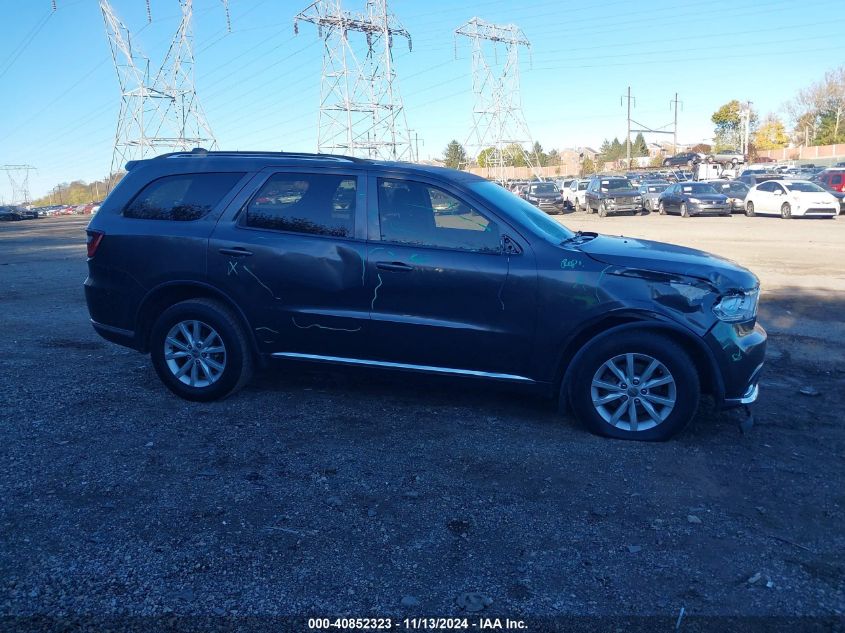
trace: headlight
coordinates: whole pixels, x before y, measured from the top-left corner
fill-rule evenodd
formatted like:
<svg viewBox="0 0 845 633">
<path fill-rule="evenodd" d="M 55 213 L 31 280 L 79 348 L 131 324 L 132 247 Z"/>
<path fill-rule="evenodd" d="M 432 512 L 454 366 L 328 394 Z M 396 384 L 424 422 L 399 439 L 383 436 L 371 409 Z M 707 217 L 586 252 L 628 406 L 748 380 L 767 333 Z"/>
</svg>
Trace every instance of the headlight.
<svg viewBox="0 0 845 633">
<path fill-rule="evenodd" d="M 634 202 L 636 203 L 640 203 L 643 200 L 641 196 L 638 196 L 634 198 Z"/>
<path fill-rule="evenodd" d="M 617 201 L 613 198 L 608 198 L 607 197 L 606 202 L 610 204 L 613 204 Z"/>
<path fill-rule="evenodd" d="M 693 204 L 700 204 L 701 202 L 701 200 L 700 199 L 691 197 L 690 199 L 689 197 L 689 202 Z"/>
<path fill-rule="evenodd" d="M 713 307 L 714 314 L 721 320 L 727 322 L 743 322 L 752 320 L 756 317 L 759 295 L 759 288 L 751 291 L 739 292 L 723 296 Z"/>
</svg>

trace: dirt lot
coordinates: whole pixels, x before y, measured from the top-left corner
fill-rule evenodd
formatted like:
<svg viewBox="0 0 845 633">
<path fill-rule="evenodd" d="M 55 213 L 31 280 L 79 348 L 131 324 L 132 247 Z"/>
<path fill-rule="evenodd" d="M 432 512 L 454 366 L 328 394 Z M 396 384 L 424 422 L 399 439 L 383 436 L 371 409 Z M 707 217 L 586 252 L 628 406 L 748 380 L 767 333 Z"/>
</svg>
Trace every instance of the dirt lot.
<svg viewBox="0 0 845 633">
<path fill-rule="evenodd" d="M 765 290 L 760 321 L 771 331 L 771 354 L 752 432 L 741 436 L 733 413 L 716 414 L 706 403 L 692 426 L 674 441 L 659 445 L 613 442 L 588 435 L 574 420 L 558 417 L 552 403 L 493 385 L 365 371 L 292 369 L 263 372 L 244 392 L 222 403 L 193 404 L 178 400 L 163 389 L 145 357 L 99 340 L 88 324 L 81 284 L 85 276 L 83 219 L 61 218 L 0 225 L 0 615 L 6 628 L 44 626 L 9 616 L 86 617 L 197 615 L 256 625 L 271 616 L 312 614 L 394 617 L 463 615 L 461 594 L 478 591 L 488 599 L 484 617 L 657 616 L 648 630 L 673 630 L 683 607 L 681 630 L 732 629 L 722 621 L 695 619 L 701 616 L 824 616 L 835 620 L 791 622 L 787 630 L 833 630 L 845 615 L 845 499 L 843 410 L 845 373 L 845 222 L 747 218 L 611 217 L 568 215 L 560 219 L 573 228 L 667 240 L 703 248 L 746 264 L 760 276 Z M 784 620 L 744 620 L 732 630 L 770 630 Z M 531 630 L 546 630 L 552 622 L 536 620 Z M 820 392 L 815 397 L 798 394 L 805 385 Z"/>
</svg>

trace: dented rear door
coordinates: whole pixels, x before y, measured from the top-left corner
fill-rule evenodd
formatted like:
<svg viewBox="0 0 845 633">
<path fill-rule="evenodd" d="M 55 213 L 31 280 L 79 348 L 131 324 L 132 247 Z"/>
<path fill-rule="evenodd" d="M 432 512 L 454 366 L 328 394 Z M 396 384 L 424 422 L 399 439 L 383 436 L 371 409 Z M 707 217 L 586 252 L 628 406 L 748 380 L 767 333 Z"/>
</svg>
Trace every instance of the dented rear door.
<svg viewBox="0 0 845 633">
<path fill-rule="evenodd" d="M 260 172 L 245 192 L 229 208 L 218 224 L 209 242 L 208 271 L 210 281 L 225 292 L 244 312 L 262 353 L 298 353 L 329 356 L 354 356 L 367 347 L 363 342 L 369 331 L 369 299 L 364 283 L 366 250 L 365 201 L 366 182 L 363 173 L 347 166 L 340 169 L 310 169 L 299 167 L 270 168 Z"/>
</svg>

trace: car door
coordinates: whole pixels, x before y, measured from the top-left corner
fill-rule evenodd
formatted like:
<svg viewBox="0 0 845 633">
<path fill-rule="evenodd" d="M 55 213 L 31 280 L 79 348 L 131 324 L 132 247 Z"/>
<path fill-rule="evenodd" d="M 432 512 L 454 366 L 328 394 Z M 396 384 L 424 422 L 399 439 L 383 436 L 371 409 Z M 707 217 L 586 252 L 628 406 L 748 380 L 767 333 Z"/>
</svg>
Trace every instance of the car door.
<svg viewBox="0 0 845 633">
<path fill-rule="evenodd" d="M 356 355 L 365 351 L 369 320 L 369 300 L 365 284 L 366 232 L 364 171 L 283 167 L 261 171 L 219 221 L 209 241 L 208 254 L 209 276 L 245 313 L 261 351 L 265 353 L 331 355 L 335 356 Z"/>
<path fill-rule="evenodd" d="M 754 198 L 755 204 L 755 212 L 763 214 L 770 214 L 774 212 L 775 197 L 773 193 L 775 185 L 775 183 L 770 181 L 768 182 L 764 182 L 757 186 Z"/>
<path fill-rule="evenodd" d="M 465 193 L 443 182 L 399 173 L 382 173 L 369 176 L 369 237 L 367 259 L 367 281 L 372 333 L 372 357 L 377 360 L 410 365 L 522 376 L 527 374 L 527 364 L 533 341 L 535 318 L 536 267 L 532 251 L 522 237 Z"/>
<path fill-rule="evenodd" d="M 678 184 L 674 184 L 667 189 L 663 198 L 664 211 L 669 212 L 674 211 L 675 207 L 675 200 L 678 188 Z"/>
</svg>

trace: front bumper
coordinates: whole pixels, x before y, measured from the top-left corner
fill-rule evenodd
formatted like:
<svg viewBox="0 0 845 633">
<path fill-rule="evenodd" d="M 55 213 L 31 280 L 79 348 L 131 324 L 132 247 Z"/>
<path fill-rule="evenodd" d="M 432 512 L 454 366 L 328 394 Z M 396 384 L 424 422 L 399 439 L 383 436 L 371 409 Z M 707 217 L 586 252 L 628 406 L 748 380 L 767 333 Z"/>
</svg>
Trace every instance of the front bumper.
<svg viewBox="0 0 845 633">
<path fill-rule="evenodd" d="M 628 211 L 633 211 L 643 209 L 643 201 L 632 201 L 625 200 L 623 201 L 617 201 L 613 203 L 605 202 L 606 207 L 609 212 Z"/>
<path fill-rule="evenodd" d="M 763 370 L 767 340 L 767 333 L 758 323 L 751 327 L 746 324 L 718 322 L 704 338 L 714 355 L 721 379 L 723 396 L 720 406 L 727 408 L 750 404 L 757 399 L 759 391 L 758 384 Z"/>
<path fill-rule="evenodd" d="M 716 205 L 696 204 L 690 203 L 688 207 L 691 215 L 717 215 L 729 213 L 733 209 L 727 204 Z"/>
</svg>

